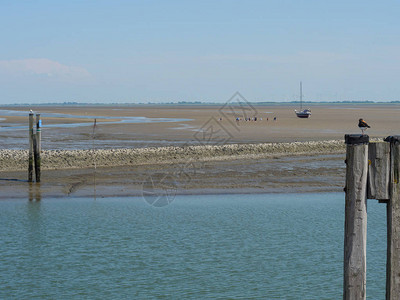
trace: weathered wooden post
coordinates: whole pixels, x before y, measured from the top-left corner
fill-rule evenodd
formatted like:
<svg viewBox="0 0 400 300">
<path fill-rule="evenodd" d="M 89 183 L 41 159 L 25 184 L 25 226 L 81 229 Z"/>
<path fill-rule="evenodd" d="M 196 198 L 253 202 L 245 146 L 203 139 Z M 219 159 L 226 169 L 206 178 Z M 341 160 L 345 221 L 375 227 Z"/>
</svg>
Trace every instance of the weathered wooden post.
<svg viewBox="0 0 400 300">
<path fill-rule="evenodd" d="M 389 198 L 389 187 L 390 165 L 390 143 L 379 142 L 379 143 L 369 143 L 368 156 L 368 194 L 367 199 L 377 199 L 381 203 L 387 203 Z"/>
<path fill-rule="evenodd" d="M 38 147 L 38 151 L 40 154 L 41 150 L 41 129 L 42 125 L 41 116 L 40 114 L 36 114 L 36 134 Z"/>
<path fill-rule="evenodd" d="M 40 182 L 41 172 L 40 167 L 41 169 L 41 121 L 40 114 L 36 114 L 36 133 L 34 136 L 34 152 L 35 170 L 36 182 Z"/>
<path fill-rule="evenodd" d="M 34 138 L 33 129 L 33 115 L 32 110 L 29 114 L 29 147 L 28 166 L 28 181 L 31 182 L 32 182 L 33 176 L 33 136 Z"/>
<path fill-rule="evenodd" d="M 347 145 L 346 150 L 346 185 L 345 189 L 346 193 L 345 202 L 345 225 L 344 248 L 344 284 L 343 299 L 366 299 L 366 250 L 367 216 L 367 185 L 368 163 L 368 151 L 369 135 L 358 135 L 352 134 L 350 135 L 345 135 L 345 141 Z"/>
<path fill-rule="evenodd" d="M 386 283 L 386 299 L 389 300 L 400 299 L 400 136 L 390 136 L 385 139 L 385 141 L 390 142 L 390 157 L 391 164 L 389 192 L 390 196 L 390 199 L 387 205 L 387 252 Z"/>
</svg>

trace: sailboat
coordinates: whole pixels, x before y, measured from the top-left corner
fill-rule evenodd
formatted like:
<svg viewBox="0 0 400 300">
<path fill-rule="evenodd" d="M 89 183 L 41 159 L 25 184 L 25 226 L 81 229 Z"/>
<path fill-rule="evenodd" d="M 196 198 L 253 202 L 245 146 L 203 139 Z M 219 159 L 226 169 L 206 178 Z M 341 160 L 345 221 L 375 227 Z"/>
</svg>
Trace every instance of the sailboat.
<svg viewBox="0 0 400 300">
<path fill-rule="evenodd" d="M 302 118 L 309 118 L 309 117 L 311 114 L 311 110 L 309 109 L 304 109 L 303 111 L 302 104 L 302 95 L 303 97 L 302 90 L 302 82 L 300 82 L 300 111 L 295 110 L 297 117 Z"/>
</svg>

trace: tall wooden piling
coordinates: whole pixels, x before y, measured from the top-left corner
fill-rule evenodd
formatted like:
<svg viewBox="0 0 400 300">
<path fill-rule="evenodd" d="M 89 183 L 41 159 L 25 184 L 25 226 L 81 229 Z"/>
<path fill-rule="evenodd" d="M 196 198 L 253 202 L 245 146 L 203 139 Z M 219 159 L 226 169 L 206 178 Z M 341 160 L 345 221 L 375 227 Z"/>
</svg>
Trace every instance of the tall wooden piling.
<svg viewBox="0 0 400 300">
<path fill-rule="evenodd" d="M 33 178 L 33 140 L 34 136 L 33 129 L 33 114 L 31 111 L 29 114 L 29 148 L 28 167 L 28 181 L 31 182 L 32 182 Z"/>
<path fill-rule="evenodd" d="M 34 137 L 34 154 L 35 170 L 36 182 L 40 182 L 41 172 L 41 121 L 40 114 L 36 114 L 36 133 Z"/>
<path fill-rule="evenodd" d="M 41 116 L 40 114 L 36 114 L 36 134 L 38 149 L 39 154 L 41 151 L 41 129 L 42 125 Z"/>
<path fill-rule="evenodd" d="M 399 299 L 400 295 L 400 136 L 390 136 L 384 140 L 390 142 L 390 150 L 391 164 L 389 194 L 390 192 L 390 199 L 387 205 L 387 259 L 386 276 L 387 274 L 386 283 L 386 299 L 389 300 Z"/>
<path fill-rule="evenodd" d="M 368 150 L 368 186 L 367 184 L 368 193 L 367 199 L 376 199 L 382 202 L 386 203 L 390 197 L 389 192 L 390 161 L 390 144 L 388 143 L 378 142 L 380 143 L 370 143 Z"/>
<path fill-rule="evenodd" d="M 345 202 L 345 225 L 344 248 L 344 284 L 343 299 L 366 299 L 366 251 L 367 217 L 367 185 L 368 163 L 368 151 L 369 135 L 345 135 L 345 141 L 347 145 L 346 160 L 346 185 L 345 189 L 346 193 Z"/>
</svg>

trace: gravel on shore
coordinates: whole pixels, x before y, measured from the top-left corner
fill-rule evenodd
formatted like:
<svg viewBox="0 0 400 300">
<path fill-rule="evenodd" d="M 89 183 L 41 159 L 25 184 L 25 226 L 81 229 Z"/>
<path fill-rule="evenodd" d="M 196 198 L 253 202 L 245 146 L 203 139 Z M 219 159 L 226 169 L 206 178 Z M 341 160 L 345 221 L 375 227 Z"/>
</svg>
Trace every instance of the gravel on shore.
<svg viewBox="0 0 400 300">
<path fill-rule="evenodd" d="M 129 166 L 153 164 L 174 163 L 182 163 L 192 161 L 211 161 L 216 160 L 220 161 L 242 159 L 251 159 L 272 157 L 286 155 L 305 155 L 322 154 L 345 153 L 345 145 L 343 140 L 331 140 L 329 141 L 319 141 L 280 143 L 240 144 L 212 145 L 206 145 L 175 147 L 171 146 L 167 147 L 127 149 L 97 150 L 50 150 L 42 151 L 41 160 L 41 166 L 43 170 L 71 169 L 82 168 L 90 168 L 95 165 L 99 167 L 122 166 Z M 0 171 L 18 171 L 27 169 L 28 161 L 28 150 L 6 150 L 4 149 L 0 151 Z"/>
</svg>

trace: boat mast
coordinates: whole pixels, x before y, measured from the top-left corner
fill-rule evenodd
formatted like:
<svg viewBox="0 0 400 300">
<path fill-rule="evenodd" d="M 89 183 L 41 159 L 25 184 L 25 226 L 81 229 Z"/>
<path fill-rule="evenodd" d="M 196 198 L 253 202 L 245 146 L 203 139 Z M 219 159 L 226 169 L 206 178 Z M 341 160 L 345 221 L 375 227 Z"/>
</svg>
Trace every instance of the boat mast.
<svg viewBox="0 0 400 300">
<path fill-rule="evenodd" d="M 302 83 L 300 80 L 300 109 L 302 112 Z"/>
</svg>

